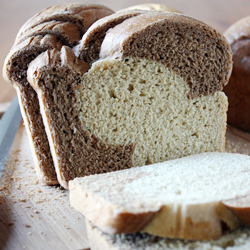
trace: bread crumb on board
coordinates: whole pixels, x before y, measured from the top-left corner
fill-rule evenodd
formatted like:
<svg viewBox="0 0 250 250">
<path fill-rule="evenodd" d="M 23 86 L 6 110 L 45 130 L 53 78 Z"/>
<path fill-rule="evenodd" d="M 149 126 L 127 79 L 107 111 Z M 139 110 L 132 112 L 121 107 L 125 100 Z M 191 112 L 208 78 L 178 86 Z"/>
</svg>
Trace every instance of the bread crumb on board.
<svg viewBox="0 0 250 250">
<path fill-rule="evenodd" d="M 0 201 L 0 210 L 10 211 L 10 217 L 5 219 L 0 217 L 0 226 L 7 227 L 13 226 L 13 230 L 17 230 L 19 226 L 19 231 L 27 229 L 26 235 L 33 238 L 38 233 L 43 236 L 49 235 L 42 225 L 44 223 L 50 224 L 52 229 L 56 225 L 64 230 L 68 232 L 68 239 L 72 236 L 69 232 L 71 230 L 75 230 L 70 228 L 70 222 L 71 218 L 64 211 L 67 209 L 74 217 L 73 209 L 69 205 L 68 191 L 67 191 L 59 186 L 46 186 L 40 183 L 35 172 L 31 155 L 25 155 L 21 150 L 17 150 L 11 152 L 6 163 L 0 182 L 0 194 L 3 198 Z M 74 220 L 77 220 L 76 215 Z"/>
</svg>

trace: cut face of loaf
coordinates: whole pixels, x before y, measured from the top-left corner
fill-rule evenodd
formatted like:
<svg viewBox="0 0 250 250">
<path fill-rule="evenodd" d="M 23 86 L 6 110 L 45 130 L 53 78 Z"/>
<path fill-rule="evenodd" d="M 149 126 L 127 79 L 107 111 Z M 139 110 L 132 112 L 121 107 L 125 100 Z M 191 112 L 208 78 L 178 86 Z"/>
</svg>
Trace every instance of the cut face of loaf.
<svg viewBox="0 0 250 250">
<path fill-rule="evenodd" d="M 40 112 L 38 99 L 36 93 L 27 81 L 27 69 L 30 62 L 43 52 L 52 49 L 60 50 L 63 45 L 73 46 L 77 44 L 84 33 L 89 27 L 94 22 L 98 19 L 113 13 L 113 11 L 101 5 L 89 4 L 62 4 L 64 5 L 55 6 L 45 9 L 27 21 L 22 27 L 17 35 L 15 43 L 5 60 L 3 72 L 4 78 L 14 86 L 18 93 L 21 111 L 28 134 L 33 155 L 34 163 L 39 179 L 44 183 L 49 185 L 58 184 L 53 162 L 47 137 Z"/>
<path fill-rule="evenodd" d="M 227 100 L 223 92 L 217 92 L 211 96 L 204 96 L 192 99 L 188 98 L 190 89 L 184 80 L 167 67 L 154 61 L 143 59 L 130 58 L 125 60 L 106 59 L 95 63 L 82 80 L 82 85 L 76 92 L 80 120 L 83 127 L 110 145 L 135 145 L 135 149 L 131 155 L 133 166 L 141 166 L 202 152 L 213 151 L 224 151 L 224 139 L 227 105 Z"/>
<path fill-rule="evenodd" d="M 133 249 L 142 250 L 246 250 L 250 248 L 250 232 L 249 228 L 245 228 L 239 229 L 229 234 L 223 235 L 220 239 L 208 241 L 191 241 L 175 239 L 163 238 L 155 236 L 150 235 L 145 233 L 127 234 L 123 234 L 111 235 L 105 233 L 95 226 L 90 221 L 86 221 L 87 230 L 88 236 L 88 242 L 91 250 L 129 250 Z"/>
<path fill-rule="evenodd" d="M 223 151 L 225 139 L 227 99 L 223 93 L 219 91 L 227 81 L 231 70 L 231 52 L 229 46 L 224 37 L 211 28 L 198 21 L 180 14 L 172 14 L 168 12 L 156 13 L 151 11 L 129 18 L 108 31 L 102 43 L 100 53 L 100 59 L 92 65 L 90 70 L 81 72 L 75 69 L 77 59 L 69 48 L 64 47 L 61 52 L 49 51 L 39 57 L 30 64 L 28 72 L 28 80 L 38 94 L 39 100 L 53 155 L 59 181 L 62 186 L 68 188 L 68 181 L 77 177 L 91 174 L 108 172 L 167 160 L 201 152 L 214 151 Z"/>
<path fill-rule="evenodd" d="M 246 155 L 212 152 L 190 156 L 161 163 L 98 175 L 87 176 L 82 178 L 77 178 L 69 182 L 70 198 L 70 204 L 103 231 L 110 234 L 114 234 L 144 232 L 163 237 L 197 240 L 208 240 L 220 238 L 226 231 L 233 231 L 240 225 L 239 220 L 231 210 L 221 202 L 243 196 L 249 193 L 250 175 L 250 157 Z"/>
</svg>

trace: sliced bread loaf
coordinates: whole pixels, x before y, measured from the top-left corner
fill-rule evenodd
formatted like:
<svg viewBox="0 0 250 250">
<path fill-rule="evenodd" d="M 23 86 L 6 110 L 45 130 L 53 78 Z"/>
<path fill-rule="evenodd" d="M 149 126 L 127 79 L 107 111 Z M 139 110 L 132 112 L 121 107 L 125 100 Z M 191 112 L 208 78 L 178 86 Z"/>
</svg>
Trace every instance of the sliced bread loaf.
<svg viewBox="0 0 250 250">
<path fill-rule="evenodd" d="M 145 11 L 125 19 L 117 25 L 117 16 L 129 17 L 120 12 L 100 21 L 101 26 L 94 24 L 97 30 L 105 31 L 105 36 L 100 38 L 101 43 L 99 55 L 99 60 L 93 63 L 90 70 L 81 72 L 77 69 L 79 61 L 70 53 L 65 53 L 69 48 L 62 50 L 59 54 L 50 51 L 42 55 L 31 63 L 28 70 L 28 80 L 38 94 L 44 121 L 50 141 L 50 145 L 54 159 L 60 184 L 68 189 L 68 181 L 77 177 L 97 173 L 101 173 L 159 162 L 171 159 L 202 152 L 224 150 L 226 123 L 227 97 L 220 91 L 227 82 L 230 74 L 232 65 L 230 48 L 225 38 L 215 30 L 203 23 L 190 17 L 181 14 L 166 12 Z M 106 27 L 110 27 L 110 20 L 115 20 L 114 27 L 106 32 Z M 68 61 L 70 65 L 62 64 L 61 61 Z M 90 32 L 94 30 L 90 26 Z"/>
<path fill-rule="evenodd" d="M 86 221 L 87 226 L 88 240 L 91 250 L 129 250 L 133 249 L 142 250 L 250 250 L 250 228 L 242 228 L 230 233 L 224 235 L 219 239 L 208 241 L 192 241 L 175 239 L 165 238 L 154 236 L 144 233 L 128 234 L 124 234 L 110 235 L 105 233 L 95 226 L 90 221 Z"/>
<path fill-rule="evenodd" d="M 14 86 L 17 92 L 24 122 L 27 130 L 33 155 L 34 163 L 39 179 L 44 183 L 49 185 L 58 184 L 57 178 L 47 138 L 40 111 L 37 95 L 26 79 L 28 64 L 42 52 L 52 49 L 60 50 L 63 44 L 67 45 L 72 47 L 78 43 L 84 33 L 89 27 L 94 22 L 100 18 L 113 13 L 113 11 L 101 5 L 89 4 L 77 4 L 71 3 L 50 7 L 40 12 L 25 23 L 17 34 L 15 42 L 5 61 L 3 71 L 4 78 Z"/>
<path fill-rule="evenodd" d="M 226 201 L 249 195 L 250 185 L 250 157 L 246 155 L 212 152 L 190 156 L 161 163 L 104 174 L 78 178 L 69 182 L 70 198 L 70 204 L 103 231 L 110 234 L 144 232 L 163 237 L 197 240 L 209 240 L 221 237 L 225 232 L 234 230 L 240 226 L 240 220 L 227 205 Z"/>
</svg>

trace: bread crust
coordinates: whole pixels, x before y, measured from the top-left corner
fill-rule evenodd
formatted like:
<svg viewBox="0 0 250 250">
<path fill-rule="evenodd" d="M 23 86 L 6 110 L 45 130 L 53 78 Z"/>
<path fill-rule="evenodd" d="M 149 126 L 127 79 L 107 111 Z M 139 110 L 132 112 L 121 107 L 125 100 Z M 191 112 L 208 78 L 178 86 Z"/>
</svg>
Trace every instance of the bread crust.
<svg viewBox="0 0 250 250">
<path fill-rule="evenodd" d="M 249 132 L 250 130 L 249 106 L 250 104 L 249 98 L 250 92 L 250 87 L 249 83 L 250 79 L 250 63 L 249 59 L 250 47 L 250 15 L 240 20 L 232 25 L 228 29 L 224 34 L 228 41 L 232 49 L 233 55 L 233 70 L 228 85 L 224 89 L 225 94 L 228 96 L 229 102 L 228 119 L 228 123 L 232 125 L 241 130 Z"/>
<path fill-rule="evenodd" d="M 103 41 L 107 31 L 112 28 L 121 23 L 125 20 L 143 13 L 143 11 L 135 10 L 130 10 L 126 11 L 118 12 L 112 15 L 103 18 L 99 20 L 94 23 L 93 24 L 83 36 L 79 44 L 74 49 L 75 53 L 78 58 L 87 62 L 90 63 L 90 64 L 99 59 L 99 55 L 101 47 L 101 45 Z"/>
<path fill-rule="evenodd" d="M 72 3 L 66 3 L 60 5 L 52 6 L 44 9 L 29 19 L 21 28 L 18 33 L 16 37 L 16 41 L 20 39 L 20 38 L 27 30 L 31 29 L 40 24 L 51 21 L 57 21 L 68 22 L 73 23 L 78 26 L 81 36 L 85 33 L 92 23 L 101 18 L 114 13 L 114 11 L 107 7 L 102 5 L 88 3 L 90 4 Z"/>
<path fill-rule="evenodd" d="M 28 29 L 27 31 L 22 34 L 22 36 L 19 36 L 19 38 L 14 45 L 21 43 L 21 42 L 29 37 L 33 37 L 39 35 L 44 36 L 48 34 L 53 35 L 59 39 L 64 44 L 71 47 L 75 46 L 79 41 L 81 38 L 80 30 L 79 30 L 78 26 L 74 24 L 69 22 L 55 21 L 50 21 L 38 25 L 33 28 Z"/>
<path fill-rule="evenodd" d="M 239 220 L 234 213 L 220 202 L 189 205 L 185 206 L 178 204 L 173 205 L 155 206 L 155 208 L 147 212 L 142 212 L 134 213 L 123 210 L 104 201 L 100 204 L 100 200 L 89 192 L 84 193 L 74 182 L 70 181 L 69 183 L 70 195 L 70 204 L 81 213 L 84 214 L 86 218 L 96 225 L 103 231 L 109 234 L 121 234 L 143 232 L 162 237 L 166 237 L 175 239 L 204 240 L 219 239 L 225 232 L 232 231 L 238 228 L 240 224 Z M 204 215 L 206 218 L 204 221 Z"/>
<path fill-rule="evenodd" d="M 250 196 L 248 195 L 241 197 L 237 197 L 234 199 L 222 201 L 222 203 L 236 215 L 239 219 L 242 225 L 246 226 L 250 226 Z"/>
<path fill-rule="evenodd" d="M 117 25 L 128 19 L 139 15 L 145 13 L 145 10 L 167 11 L 174 12 L 180 12 L 176 10 L 165 5 L 153 4 L 147 4 L 143 5 L 139 5 L 133 6 L 127 9 L 120 10 L 112 15 L 103 18 L 95 22 L 82 37 L 80 44 L 75 47 L 74 50 L 79 59 L 83 60 L 89 63 L 93 63 L 95 61 L 99 59 L 99 55 L 101 47 L 101 45 L 108 30 L 111 29 Z"/>
</svg>

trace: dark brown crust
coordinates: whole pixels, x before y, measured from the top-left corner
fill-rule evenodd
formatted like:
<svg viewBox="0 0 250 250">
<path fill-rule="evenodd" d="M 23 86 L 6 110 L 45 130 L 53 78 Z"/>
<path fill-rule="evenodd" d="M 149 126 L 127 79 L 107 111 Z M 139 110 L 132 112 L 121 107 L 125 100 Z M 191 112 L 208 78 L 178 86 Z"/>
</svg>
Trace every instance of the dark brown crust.
<svg viewBox="0 0 250 250">
<path fill-rule="evenodd" d="M 226 31 L 224 35 L 228 40 L 231 46 L 233 53 L 233 70 L 228 85 L 224 89 L 225 94 L 228 96 L 229 103 L 228 118 L 228 123 L 246 132 L 250 132 L 250 114 L 249 110 L 250 104 L 250 83 L 250 62 L 249 58 L 250 50 L 250 16 L 239 21 L 234 24 Z"/>
<path fill-rule="evenodd" d="M 78 26 L 78 27 L 82 36 L 84 34 L 92 23 L 101 18 L 114 13 L 112 10 L 102 5 L 96 4 L 65 3 L 60 5 L 49 7 L 41 11 L 27 21 L 18 32 L 16 39 L 18 40 L 21 35 L 28 30 L 33 28 L 39 24 L 51 21 L 56 21 L 69 22 L 73 23 Z"/>
<path fill-rule="evenodd" d="M 84 35 L 81 40 L 80 44 L 74 48 L 75 53 L 78 57 L 80 59 L 85 61 L 89 63 L 93 63 L 95 61 L 99 59 L 99 55 L 102 42 L 108 30 L 121 23 L 125 20 L 132 17 L 139 15 L 144 12 L 143 11 L 135 10 L 128 10 L 130 11 L 125 11 L 119 12 L 109 16 L 103 18 L 95 22 L 88 30 Z"/>
<path fill-rule="evenodd" d="M 75 89 L 79 87 L 82 75 L 86 70 L 79 68 L 81 62 L 74 58 L 74 54 L 70 52 L 70 48 L 63 47 L 62 52 L 55 50 L 45 52 L 34 60 L 29 68 L 29 75 L 33 79 L 28 81 L 37 92 L 41 92 L 40 97 L 44 100 L 45 113 L 48 118 L 48 127 L 51 133 L 53 144 L 51 147 L 55 146 L 56 155 L 58 162 L 56 168 L 59 182 L 63 187 L 68 188 L 68 181 L 78 177 L 94 174 L 103 173 L 133 167 L 132 156 L 134 149 L 134 145 L 119 146 L 109 145 L 82 128 L 81 123 L 78 116 L 79 112 L 76 105 L 77 101 L 75 94 Z M 75 65 L 79 65 L 77 71 Z M 61 58 L 65 58 L 63 62 Z"/>
<path fill-rule="evenodd" d="M 109 31 L 106 36 L 103 42 L 99 58 L 103 59 L 107 57 L 112 58 L 120 58 L 137 57 L 157 61 L 165 65 L 182 77 L 188 84 L 190 88 L 189 98 L 193 98 L 203 95 L 211 95 L 215 92 L 221 90 L 228 82 L 232 67 L 232 53 L 229 44 L 223 36 L 215 30 L 207 25 L 197 20 L 182 14 L 166 12 L 149 12 L 126 20 Z"/>
</svg>

